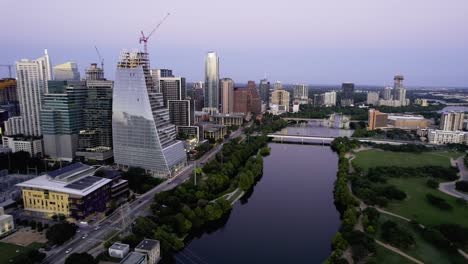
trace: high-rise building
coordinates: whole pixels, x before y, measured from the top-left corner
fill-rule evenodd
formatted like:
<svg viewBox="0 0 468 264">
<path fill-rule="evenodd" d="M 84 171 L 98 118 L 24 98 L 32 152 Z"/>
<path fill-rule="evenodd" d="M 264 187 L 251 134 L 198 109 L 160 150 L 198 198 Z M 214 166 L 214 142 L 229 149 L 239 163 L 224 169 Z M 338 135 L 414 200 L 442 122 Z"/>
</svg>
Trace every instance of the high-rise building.
<svg viewBox="0 0 468 264">
<path fill-rule="evenodd" d="M 66 62 L 66 63 L 58 65 L 53 67 L 54 75 L 54 79 L 58 81 L 62 81 L 71 80 L 79 81 L 80 79 L 80 75 L 77 64 L 73 62 Z"/>
<path fill-rule="evenodd" d="M 368 92 L 367 95 L 367 104 L 370 105 L 374 105 L 374 106 L 378 105 L 379 97 L 379 93 L 377 92 Z"/>
<path fill-rule="evenodd" d="M 395 75 L 394 78 L 393 96 L 393 100 L 399 101 L 401 106 L 405 106 L 407 105 L 406 98 L 406 90 L 403 85 L 404 76 L 400 75 Z"/>
<path fill-rule="evenodd" d="M 326 106 L 327 107 L 336 106 L 336 92 L 332 91 L 333 92 L 327 92 L 323 94 L 323 99 L 321 100 L 322 104 Z"/>
<path fill-rule="evenodd" d="M 342 84 L 342 89 L 341 106 L 349 106 L 354 105 L 354 83 L 350 83 L 348 82 Z"/>
<path fill-rule="evenodd" d="M 274 86 L 274 90 L 282 90 L 283 88 L 282 83 L 280 81 L 276 81 L 278 82 L 275 82 Z"/>
<path fill-rule="evenodd" d="M 87 90 L 85 82 L 81 81 L 48 81 L 48 93 L 44 94 L 43 99 L 43 103 L 41 113 L 41 126 L 43 134 L 44 146 L 44 153 L 52 158 L 61 160 L 72 161 L 78 148 L 78 139 L 80 131 L 83 129 L 83 110 L 85 105 Z"/>
<path fill-rule="evenodd" d="M 168 108 L 168 101 L 171 100 L 182 100 L 186 99 L 186 83 L 185 78 L 181 77 L 160 77 L 159 80 L 159 91 L 163 94 L 164 102 L 164 106 Z"/>
<path fill-rule="evenodd" d="M 112 157 L 112 97 L 113 81 L 105 80 L 103 75 L 99 73 L 102 69 L 95 67 L 93 63 L 86 73 L 86 76 L 92 79 L 86 79 L 86 99 L 83 111 L 83 129 L 80 131 L 77 156 L 81 156 L 87 159 L 99 160 L 100 161 Z"/>
<path fill-rule="evenodd" d="M 116 164 L 123 168 L 140 167 L 157 177 L 170 177 L 186 164 L 186 157 L 183 142 L 175 140 L 176 134 L 175 126 L 170 123 L 169 112 L 164 105 L 163 95 L 155 91 L 149 68 L 148 54 L 143 52 L 129 52 L 123 51 L 117 66 L 113 95 L 113 111 L 112 124 L 114 159 Z"/>
<path fill-rule="evenodd" d="M 294 99 L 303 100 L 308 100 L 308 88 L 305 84 L 301 84 L 299 85 L 295 85 L 294 88 Z"/>
<path fill-rule="evenodd" d="M 172 70 L 168 69 L 153 69 L 150 71 L 153 79 L 153 81 L 156 87 L 157 92 L 161 92 L 160 87 L 160 79 L 163 78 L 167 78 L 174 77 Z"/>
<path fill-rule="evenodd" d="M 270 82 L 266 79 L 262 79 L 260 82 L 259 86 L 260 96 L 263 104 L 265 104 L 268 109 L 270 102 L 270 88 L 271 90 Z"/>
<path fill-rule="evenodd" d="M 17 93 L 17 83 L 16 79 L 8 78 L 4 79 L 0 79 L 0 109 L 7 111 L 7 118 L 19 115 L 19 105 Z M 3 128 L 3 121 L 1 125 Z"/>
<path fill-rule="evenodd" d="M 92 63 L 90 67 L 86 71 L 86 80 L 104 80 L 104 71 L 103 69 L 98 67 L 96 63 Z"/>
<path fill-rule="evenodd" d="M 246 88 L 236 88 L 234 91 L 234 112 L 247 114 L 250 113 L 261 113 L 261 100 L 257 90 L 256 85 L 254 81 L 249 81 Z"/>
<path fill-rule="evenodd" d="M 5 124 L 6 134 L 8 135 L 23 134 L 27 136 L 41 136 L 42 134 L 40 122 L 40 111 L 42 104 L 42 95 L 48 91 L 48 85 L 47 81 L 52 79 L 52 74 L 49 57 L 46 49 L 44 56 L 34 60 L 28 60 L 24 59 L 16 62 L 17 82 L 17 88 L 19 104 L 21 113 L 21 118 L 13 117 L 15 120 L 8 120 Z"/>
<path fill-rule="evenodd" d="M 290 104 L 290 94 L 288 91 L 284 90 L 278 86 L 279 89 L 274 88 L 276 89 L 271 93 L 270 107 L 273 105 L 277 108 L 279 113 L 282 112 L 289 112 Z"/>
<path fill-rule="evenodd" d="M 373 109 L 369 109 L 368 114 L 368 130 L 373 130 L 381 128 L 387 127 L 387 124 L 388 114 L 380 112 L 380 111 Z"/>
<path fill-rule="evenodd" d="M 219 100 L 219 58 L 216 52 L 208 52 L 206 57 L 205 64 L 205 78 L 204 99 L 205 97 L 204 103 L 204 107 L 217 108 L 219 109 L 220 105 Z"/>
<path fill-rule="evenodd" d="M 393 88 L 389 86 L 388 86 L 384 88 L 382 96 L 383 98 L 383 100 L 393 100 Z"/>
<path fill-rule="evenodd" d="M 453 112 L 446 112 L 442 113 L 440 121 L 440 128 L 441 130 L 450 131 L 456 131 L 463 130 L 463 123 L 465 115 L 464 112 L 455 112 L 451 111 Z"/>
<path fill-rule="evenodd" d="M 204 107 L 204 90 L 202 87 L 196 86 L 195 86 L 192 93 L 193 95 L 193 99 L 195 110 L 196 111 L 202 111 L 202 110 Z"/>
<path fill-rule="evenodd" d="M 191 100 L 169 100 L 168 103 L 169 114 L 170 118 L 170 122 L 176 126 L 189 126 L 193 125 L 194 115 L 194 109 Z"/>
<path fill-rule="evenodd" d="M 233 113 L 234 111 L 234 82 L 232 79 L 228 78 L 224 78 L 220 80 L 221 103 L 221 113 Z"/>
</svg>

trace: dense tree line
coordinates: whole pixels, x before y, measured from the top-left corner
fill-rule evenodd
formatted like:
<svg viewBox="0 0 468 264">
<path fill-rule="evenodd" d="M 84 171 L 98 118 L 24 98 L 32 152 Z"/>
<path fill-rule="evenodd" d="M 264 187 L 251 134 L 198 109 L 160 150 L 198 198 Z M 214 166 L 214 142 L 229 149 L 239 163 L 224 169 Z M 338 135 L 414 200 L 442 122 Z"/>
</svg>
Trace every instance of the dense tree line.
<svg viewBox="0 0 468 264">
<path fill-rule="evenodd" d="M 385 144 L 369 143 L 371 142 L 367 143 L 366 144 L 371 146 L 375 148 L 381 149 L 386 151 L 399 152 L 420 153 L 430 151 L 434 150 L 421 144 L 409 144 L 395 145 Z"/>
<path fill-rule="evenodd" d="M 247 134 L 251 134 L 256 132 L 261 134 L 264 135 L 278 131 L 286 127 L 287 127 L 288 123 L 287 121 L 283 120 L 280 116 L 269 114 L 268 113 L 263 115 L 262 119 L 260 120 L 255 119 L 252 125 L 249 127 L 244 128 L 244 132 Z"/>
<path fill-rule="evenodd" d="M 67 241 L 75 235 L 78 228 L 79 227 L 74 224 L 66 222 L 62 222 L 54 225 L 48 228 L 46 232 L 46 238 L 48 239 L 49 243 L 54 244 L 62 245 L 63 243 Z"/>
<path fill-rule="evenodd" d="M 382 235 L 382 239 L 389 244 L 395 246 L 399 248 L 406 249 L 415 244 L 415 241 L 413 237 L 409 232 L 409 231 L 399 226 L 395 222 L 388 220 L 381 225 Z"/>
<path fill-rule="evenodd" d="M 84 264 L 82 263 L 91 264 L 96 264 L 98 263 L 93 256 L 85 252 L 81 253 L 73 253 L 65 259 L 65 264 Z"/>
<path fill-rule="evenodd" d="M 355 130 L 352 137 L 361 138 L 368 138 L 383 139 L 394 140 L 415 141 L 419 141 L 419 137 L 416 135 L 416 131 L 410 131 L 399 129 L 395 129 L 383 130 L 379 129 L 375 130 L 367 130 L 367 126 L 364 124 L 360 124 L 352 123 Z"/>
<path fill-rule="evenodd" d="M 38 251 L 37 249 L 31 249 L 24 253 L 23 253 L 14 258 L 12 262 L 14 264 L 32 264 L 41 263 L 46 256 L 46 254 Z"/>
<path fill-rule="evenodd" d="M 144 169 L 140 168 L 131 167 L 127 171 L 122 173 L 122 178 L 128 181 L 129 187 L 133 192 L 141 194 L 146 192 L 163 182 L 163 180 L 159 178 L 151 177 Z"/>
<path fill-rule="evenodd" d="M 456 190 L 463 192 L 468 193 L 468 181 L 460 181 L 456 182 L 455 187 L 456 185 Z"/>
</svg>

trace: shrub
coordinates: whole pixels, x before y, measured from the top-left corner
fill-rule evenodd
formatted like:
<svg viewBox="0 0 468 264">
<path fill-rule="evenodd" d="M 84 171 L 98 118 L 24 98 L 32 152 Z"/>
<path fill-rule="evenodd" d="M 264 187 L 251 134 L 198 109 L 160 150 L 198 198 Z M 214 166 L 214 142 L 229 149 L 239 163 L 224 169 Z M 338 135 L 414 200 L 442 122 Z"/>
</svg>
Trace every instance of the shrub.
<svg viewBox="0 0 468 264">
<path fill-rule="evenodd" d="M 442 210 L 451 210 L 453 207 L 444 199 L 440 197 L 430 194 L 426 194 L 426 198 L 429 203 L 434 206 Z"/>
<path fill-rule="evenodd" d="M 428 179 L 426 183 L 429 188 L 436 189 L 439 187 L 439 182 L 436 181 L 432 179 Z"/>
<path fill-rule="evenodd" d="M 457 183 L 456 181 L 455 187 L 456 185 L 456 190 L 463 192 L 467 192 L 468 194 L 468 181 L 458 181 Z"/>
<path fill-rule="evenodd" d="M 406 249 L 407 248 L 415 243 L 414 239 L 410 233 L 406 230 L 399 227 L 398 226 L 395 222 L 391 221 L 387 221 L 382 224 L 382 238 L 387 242 L 390 244 L 400 248 Z"/>
</svg>

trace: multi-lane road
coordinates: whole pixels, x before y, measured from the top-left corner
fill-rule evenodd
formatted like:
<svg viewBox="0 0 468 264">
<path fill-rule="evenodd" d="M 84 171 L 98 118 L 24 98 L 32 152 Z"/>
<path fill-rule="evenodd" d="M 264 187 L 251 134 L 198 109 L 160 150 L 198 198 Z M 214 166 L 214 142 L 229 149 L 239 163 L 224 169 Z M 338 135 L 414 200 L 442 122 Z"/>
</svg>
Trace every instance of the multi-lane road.
<svg viewBox="0 0 468 264">
<path fill-rule="evenodd" d="M 158 193 L 170 190 L 187 181 L 190 177 L 195 165 L 202 166 L 213 158 L 222 148 L 223 144 L 219 144 L 209 151 L 197 161 L 192 161 L 175 176 L 165 181 L 149 191 L 143 194 L 127 205 L 121 207 L 107 217 L 95 223 L 88 225 L 80 226 L 79 233 L 76 234 L 74 238 L 70 240 L 60 247 L 55 248 L 48 252 L 47 256 L 43 263 L 56 263 L 60 264 L 64 263 L 67 256 L 73 253 L 90 252 L 95 248 L 99 247 L 102 243 L 127 227 L 139 216 L 145 213 L 149 207 L 155 195 Z M 237 137 L 242 134 L 242 130 L 240 129 L 230 134 L 229 140 Z"/>
</svg>

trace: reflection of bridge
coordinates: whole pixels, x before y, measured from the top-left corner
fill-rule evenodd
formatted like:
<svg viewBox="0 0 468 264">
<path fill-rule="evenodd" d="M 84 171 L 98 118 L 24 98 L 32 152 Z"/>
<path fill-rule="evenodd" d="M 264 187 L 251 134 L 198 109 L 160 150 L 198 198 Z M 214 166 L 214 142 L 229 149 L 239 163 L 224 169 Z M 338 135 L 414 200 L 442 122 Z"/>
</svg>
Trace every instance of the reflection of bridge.
<svg viewBox="0 0 468 264">
<path fill-rule="evenodd" d="M 313 136 L 305 135 L 294 135 L 272 134 L 268 134 L 267 136 L 276 140 L 282 143 L 285 142 L 292 142 L 297 143 L 295 142 L 308 143 L 313 143 L 330 144 L 336 137 Z M 383 140 L 367 138 L 355 138 L 361 142 L 367 142 L 381 144 L 399 145 L 406 144 L 413 144 L 416 142 L 401 141 Z"/>
<path fill-rule="evenodd" d="M 321 126 L 330 127 L 334 128 L 349 129 L 349 125 L 352 120 L 350 120 L 349 116 L 338 114 L 331 114 L 329 118 L 318 119 L 308 118 L 283 117 L 283 120 L 290 122 L 292 121 L 297 123 L 304 122 L 319 122 Z"/>
</svg>

